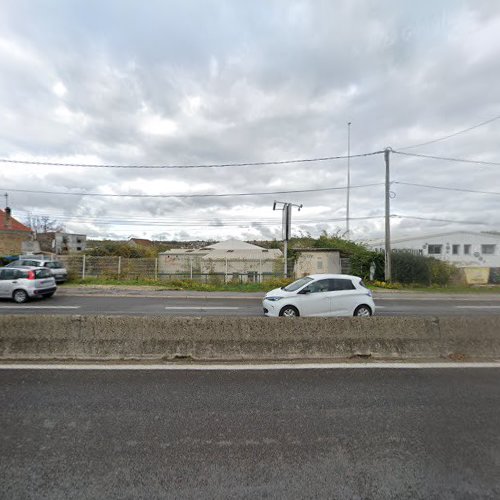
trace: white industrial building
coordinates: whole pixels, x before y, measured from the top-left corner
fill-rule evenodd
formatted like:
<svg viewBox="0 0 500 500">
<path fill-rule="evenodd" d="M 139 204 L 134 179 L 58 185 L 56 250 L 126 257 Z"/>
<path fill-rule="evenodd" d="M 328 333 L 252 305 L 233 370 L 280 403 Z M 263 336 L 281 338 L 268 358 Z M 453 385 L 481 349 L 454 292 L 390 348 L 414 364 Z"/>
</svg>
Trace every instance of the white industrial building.
<svg viewBox="0 0 500 500">
<path fill-rule="evenodd" d="M 158 270 L 161 276 L 177 276 L 185 278 L 195 278 L 201 276 L 219 276 L 225 281 L 237 280 L 242 281 L 262 281 L 267 276 L 273 276 L 282 271 L 282 252 L 278 249 L 267 249 L 235 239 L 231 239 L 226 241 L 203 247 L 199 249 L 172 249 L 159 254 Z"/>
<path fill-rule="evenodd" d="M 396 239 L 391 240 L 391 249 L 406 249 L 415 251 L 421 255 L 432 257 L 452 263 L 460 267 L 500 267 L 500 234 L 488 233 L 480 233 L 464 231 L 451 232 Z M 369 244 L 372 249 L 384 251 L 384 240 Z"/>
<path fill-rule="evenodd" d="M 391 250 L 410 250 L 417 254 L 434 258 L 448 262 L 464 269 L 468 282 L 487 282 L 490 275 L 490 281 L 496 281 L 500 271 L 500 234 L 482 232 L 456 231 L 450 232 L 404 238 L 391 240 Z M 384 251 L 384 240 L 369 243 L 368 247 L 375 250 Z"/>
</svg>

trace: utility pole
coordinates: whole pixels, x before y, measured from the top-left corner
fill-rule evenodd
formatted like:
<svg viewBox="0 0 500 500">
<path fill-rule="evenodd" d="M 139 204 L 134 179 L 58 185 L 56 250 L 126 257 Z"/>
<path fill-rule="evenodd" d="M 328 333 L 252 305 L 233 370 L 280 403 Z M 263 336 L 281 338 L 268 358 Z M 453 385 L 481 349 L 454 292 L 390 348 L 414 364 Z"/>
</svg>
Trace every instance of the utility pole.
<svg viewBox="0 0 500 500">
<path fill-rule="evenodd" d="M 291 235 L 291 221 L 292 207 L 294 206 L 298 208 L 299 212 L 303 206 L 302 204 L 299 205 L 287 202 L 274 201 L 273 210 L 283 210 L 282 225 L 282 237 L 284 244 L 284 277 L 287 278 L 288 276 L 288 264 L 287 260 L 288 256 L 288 241 Z M 279 204 L 281 207 L 276 208 Z"/>
<path fill-rule="evenodd" d="M 350 228 L 350 170 L 350 138 L 351 122 L 347 122 L 348 132 L 348 141 L 347 148 L 348 146 L 347 167 L 347 185 L 346 206 L 346 230 L 345 234 L 347 239 L 349 238 Z"/>
<path fill-rule="evenodd" d="M 385 282 L 391 282 L 391 252 L 390 219 L 390 198 L 391 194 L 390 189 L 391 182 L 390 181 L 390 158 L 391 148 L 386 148 L 384 152 L 384 157 L 386 170 L 385 183 Z"/>
</svg>

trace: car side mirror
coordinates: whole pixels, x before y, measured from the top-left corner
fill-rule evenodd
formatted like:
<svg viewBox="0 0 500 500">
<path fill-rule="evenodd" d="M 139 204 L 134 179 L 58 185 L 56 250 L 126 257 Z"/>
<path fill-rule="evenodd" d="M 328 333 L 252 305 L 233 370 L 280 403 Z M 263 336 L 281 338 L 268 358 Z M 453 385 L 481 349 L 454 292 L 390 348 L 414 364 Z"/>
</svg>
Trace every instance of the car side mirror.
<svg viewBox="0 0 500 500">
<path fill-rule="evenodd" d="M 303 289 L 299 291 L 298 294 L 308 294 L 312 292 L 308 289 Z"/>
</svg>

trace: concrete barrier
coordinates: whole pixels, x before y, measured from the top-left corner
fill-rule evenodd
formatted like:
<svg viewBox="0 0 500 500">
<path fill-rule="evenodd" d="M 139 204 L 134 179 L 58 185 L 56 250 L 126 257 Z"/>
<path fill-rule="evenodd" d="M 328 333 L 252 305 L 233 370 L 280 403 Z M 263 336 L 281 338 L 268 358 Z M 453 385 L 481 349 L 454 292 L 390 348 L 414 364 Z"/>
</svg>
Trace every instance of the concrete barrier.
<svg viewBox="0 0 500 500">
<path fill-rule="evenodd" d="M 167 361 L 183 358 L 198 360 L 294 360 L 343 359 L 358 356 L 367 356 L 380 359 L 389 358 L 408 359 L 449 357 L 455 355 L 473 358 L 492 358 L 500 356 L 500 316 L 480 317 L 421 318 L 411 317 L 335 318 L 297 318 L 293 319 L 273 318 L 211 317 L 194 318 L 170 317 L 11 315 L 2 315 L 0 319 L 0 360 L 121 360 L 142 359 Z"/>
</svg>

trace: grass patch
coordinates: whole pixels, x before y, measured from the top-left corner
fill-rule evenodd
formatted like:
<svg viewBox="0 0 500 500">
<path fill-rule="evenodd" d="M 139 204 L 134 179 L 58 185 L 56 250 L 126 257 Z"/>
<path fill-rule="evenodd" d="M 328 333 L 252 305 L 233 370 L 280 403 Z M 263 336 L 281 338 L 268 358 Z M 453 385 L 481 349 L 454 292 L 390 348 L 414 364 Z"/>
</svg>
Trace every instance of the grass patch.
<svg viewBox="0 0 500 500">
<path fill-rule="evenodd" d="M 192 280 L 173 280 L 169 281 L 149 279 L 124 280 L 100 278 L 88 278 L 80 279 L 74 279 L 64 285 L 65 287 L 80 286 L 109 286 L 132 287 L 149 287 L 157 290 L 172 291 L 176 290 L 181 291 L 187 290 L 213 292 L 222 291 L 245 292 L 265 292 L 285 285 L 294 280 L 270 280 L 263 283 L 242 283 L 238 282 L 218 283 L 202 283 Z"/>
<path fill-rule="evenodd" d="M 148 287 L 156 290 L 171 291 L 193 291 L 216 292 L 222 291 L 241 292 L 266 292 L 286 285 L 294 280 L 275 279 L 261 283 L 220 282 L 202 283 L 192 280 L 173 280 L 169 281 L 149 279 L 136 279 L 132 280 L 105 278 L 72 279 L 63 287 L 82 286 L 108 286 L 131 287 Z M 433 286 L 427 287 L 414 285 L 386 284 L 379 282 L 366 284 L 372 291 L 393 291 L 456 294 L 483 294 L 500 293 L 500 285 L 442 286 Z"/>
</svg>

